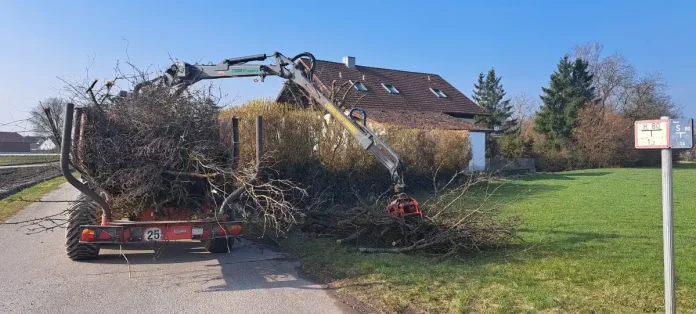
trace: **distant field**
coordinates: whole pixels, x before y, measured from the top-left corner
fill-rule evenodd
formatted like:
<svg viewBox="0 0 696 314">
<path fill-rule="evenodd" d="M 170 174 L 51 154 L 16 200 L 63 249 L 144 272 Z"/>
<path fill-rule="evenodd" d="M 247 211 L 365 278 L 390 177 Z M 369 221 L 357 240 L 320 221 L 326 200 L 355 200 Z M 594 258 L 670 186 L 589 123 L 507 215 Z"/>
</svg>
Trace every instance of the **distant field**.
<svg viewBox="0 0 696 314">
<path fill-rule="evenodd" d="M 43 163 L 50 162 L 59 161 L 60 158 L 58 154 L 18 154 L 6 155 L 0 154 L 0 166 L 4 166 L 19 165 L 28 164 Z"/>
<path fill-rule="evenodd" d="M 24 200 L 40 200 L 43 195 L 56 189 L 66 181 L 63 177 L 57 177 L 38 184 L 20 191 L 17 193 L 7 198 L 0 200 L 0 223 L 10 218 L 29 204 L 29 203 Z"/>
<path fill-rule="evenodd" d="M 330 239 L 315 240 L 300 236 L 288 238 L 283 244 L 301 258 L 307 273 L 330 279 L 330 286 L 340 291 L 380 305 L 389 312 L 419 309 L 431 312 L 532 313 L 646 313 L 663 312 L 663 267 L 660 169 L 601 169 L 537 175 L 506 181 L 493 197 L 507 204 L 502 214 L 519 216 L 521 220 L 521 235 L 524 240 L 498 252 L 478 253 L 458 259 L 439 260 L 431 257 L 408 255 L 361 255 L 352 248 L 337 245 Z M 674 171 L 675 243 L 678 313 L 696 313 L 696 164 L 681 164 Z M 468 200 L 461 206 L 476 206 L 479 200 Z"/>
</svg>

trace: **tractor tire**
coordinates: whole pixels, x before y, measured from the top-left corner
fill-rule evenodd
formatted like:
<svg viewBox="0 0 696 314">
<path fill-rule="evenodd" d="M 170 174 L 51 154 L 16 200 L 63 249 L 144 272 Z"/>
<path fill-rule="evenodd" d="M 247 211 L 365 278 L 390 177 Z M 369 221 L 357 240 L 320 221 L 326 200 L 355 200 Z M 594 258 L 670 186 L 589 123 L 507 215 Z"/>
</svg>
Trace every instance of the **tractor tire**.
<svg viewBox="0 0 696 314">
<path fill-rule="evenodd" d="M 99 205 L 88 197 L 81 194 L 78 198 L 78 202 L 74 203 L 69 207 L 68 218 L 65 237 L 65 244 L 67 256 L 74 261 L 89 260 L 97 258 L 100 249 L 98 244 L 80 243 L 81 232 L 80 225 L 94 225 L 99 224 L 99 217 L 98 213 Z"/>
<path fill-rule="evenodd" d="M 229 253 L 228 247 L 230 251 L 234 244 L 234 237 L 228 238 L 217 238 L 203 241 L 205 249 L 210 253 Z"/>
</svg>

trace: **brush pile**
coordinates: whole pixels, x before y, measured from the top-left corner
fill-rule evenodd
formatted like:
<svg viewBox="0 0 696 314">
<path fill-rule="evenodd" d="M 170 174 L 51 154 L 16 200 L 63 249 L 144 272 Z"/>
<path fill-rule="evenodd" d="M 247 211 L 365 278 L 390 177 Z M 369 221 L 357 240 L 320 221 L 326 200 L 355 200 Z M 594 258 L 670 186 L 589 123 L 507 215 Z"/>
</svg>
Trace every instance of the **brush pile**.
<svg viewBox="0 0 696 314">
<path fill-rule="evenodd" d="M 175 95 L 166 88 L 150 88 L 141 92 L 137 97 L 130 96 L 114 101 L 106 106 L 90 106 L 85 108 L 85 120 L 82 126 L 82 139 L 77 150 L 76 166 L 82 171 L 87 180 L 109 196 L 114 212 L 117 216 L 126 217 L 137 214 L 146 208 L 160 209 L 167 207 L 196 210 L 205 205 L 210 205 L 212 185 L 222 189 L 230 178 L 231 151 L 219 140 L 220 134 L 217 121 L 218 107 L 213 101 L 199 97 Z"/>
<path fill-rule="evenodd" d="M 364 205 L 357 207 L 308 212 L 303 231 L 314 233 L 319 236 L 328 236 L 338 238 L 337 243 L 356 246 L 361 253 L 398 253 L 414 251 L 421 251 L 441 255 L 457 254 L 463 251 L 472 251 L 504 245 L 516 237 L 516 218 L 503 218 L 498 215 L 497 210 L 501 204 L 490 204 L 485 196 L 477 199 L 474 194 L 486 195 L 486 190 L 479 185 L 488 185 L 483 181 L 474 177 L 470 182 L 425 202 L 422 206 L 423 217 L 417 216 L 398 217 L 388 215 L 382 204 Z"/>
</svg>

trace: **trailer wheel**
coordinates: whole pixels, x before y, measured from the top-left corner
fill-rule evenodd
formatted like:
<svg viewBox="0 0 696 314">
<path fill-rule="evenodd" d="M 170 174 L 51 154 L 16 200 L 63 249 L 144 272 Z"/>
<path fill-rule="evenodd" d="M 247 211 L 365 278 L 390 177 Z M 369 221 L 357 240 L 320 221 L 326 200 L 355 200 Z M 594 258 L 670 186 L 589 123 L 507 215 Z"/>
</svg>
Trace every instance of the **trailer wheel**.
<svg viewBox="0 0 696 314">
<path fill-rule="evenodd" d="M 78 198 L 78 202 L 72 204 L 69 208 L 68 217 L 68 221 L 66 229 L 65 242 L 67 256 L 72 260 L 88 260 L 97 258 L 99 252 L 99 248 L 98 244 L 82 243 L 79 242 L 81 234 L 80 225 L 93 225 L 98 224 L 98 204 L 85 195 L 81 194 Z"/>
<path fill-rule="evenodd" d="M 206 250 L 211 253 L 228 253 L 228 246 L 230 250 L 234 244 L 234 237 L 228 238 L 216 238 L 204 241 L 204 245 Z"/>
</svg>

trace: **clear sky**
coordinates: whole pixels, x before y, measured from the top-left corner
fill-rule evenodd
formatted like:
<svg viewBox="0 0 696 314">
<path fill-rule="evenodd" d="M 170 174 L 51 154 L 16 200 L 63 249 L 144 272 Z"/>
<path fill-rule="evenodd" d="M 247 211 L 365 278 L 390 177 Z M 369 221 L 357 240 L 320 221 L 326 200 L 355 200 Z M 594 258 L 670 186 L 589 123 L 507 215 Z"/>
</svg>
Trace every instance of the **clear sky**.
<svg viewBox="0 0 696 314">
<path fill-rule="evenodd" d="M 440 74 L 468 96 L 479 73 L 495 67 L 509 95 L 523 92 L 536 97 L 546 84 L 559 59 L 576 45 L 591 41 L 603 43 L 605 53 L 620 52 L 642 73 L 660 71 L 670 86 L 670 93 L 687 117 L 696 117 L 696 103 L 689 96 L 696 88 L 696 2 L 644 1 L 339 1 L 16 1 L 0 0 L 0 130 L 25 129 L 25 124 L 5 125 L 12 121 L 26 118 L 27 112 L 41 100 L 58 94 L 56 90 L 63 85 L 56 76 L 84 78 L 89 65 L 89 77 L 112 78 L 115 63 L 129 59 L 138 66 L 169 66 L 169 55 L 186 62 L 207 61 L 217 62 L 225 58 L 279 51 L 289 56 L 304 51 L 312 52 L 319 59 L 338 61 L 345 55 L 355 56 L 357 64 Z M 275 78 L 259 84 L 247 79 L 226 80 L 222 85 L 232 104 L 258 97 L 275 97 L 281 81 Z"/>
</svg>

